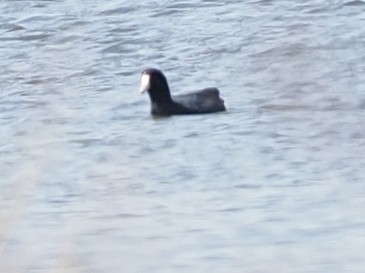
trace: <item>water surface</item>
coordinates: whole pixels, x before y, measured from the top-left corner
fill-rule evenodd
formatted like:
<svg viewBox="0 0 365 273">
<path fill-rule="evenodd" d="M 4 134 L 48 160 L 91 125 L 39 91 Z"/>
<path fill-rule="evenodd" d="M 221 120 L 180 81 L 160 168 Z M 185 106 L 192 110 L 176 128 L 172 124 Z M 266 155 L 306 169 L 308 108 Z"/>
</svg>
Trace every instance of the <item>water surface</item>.
<svg viewBox="0 0 365 273">
<path fill-rule="evenodd" d="M 365 265 L 362 251 L 365 247 L 365 159 L 364 109 L 365 69 L 365 2 L 361 1 L 236 1 L 147 1 L 132 3 L 128 1 L 18 1 L 8 0 L 0 2 L 0 127 L 0 272 L 126 272 L 289 272 L 363 272 Z M 228 105 L 229 112 L 209 115 L 150 118 L 148 98 L 137 93 L 140 72 L 149 65 L 163 69 L 175 94 L 209 86 L 217 86 Z"/>
</svg>

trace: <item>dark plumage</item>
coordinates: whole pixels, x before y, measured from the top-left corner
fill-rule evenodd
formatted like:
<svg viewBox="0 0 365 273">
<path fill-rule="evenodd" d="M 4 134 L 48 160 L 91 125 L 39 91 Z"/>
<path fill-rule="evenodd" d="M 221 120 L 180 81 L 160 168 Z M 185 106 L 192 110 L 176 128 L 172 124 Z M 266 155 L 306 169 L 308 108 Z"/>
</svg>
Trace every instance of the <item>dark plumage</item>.
<svg viewBox="0 0 365 273">
<path fill-rule="evenodd" d="M 171 115 L 194 114 L 200 114 L 218 112 L 226 110 L 223 100 L 219 96 L 219 90 L 216 88 L 208 88 L 198 91 L 182 95 L 175 96 L 171 96 L 167 80 L 161 70 L 150 68 L 143 71 L 141 78 L 141 92 L 148 92 L 151 102 L 151 114 L 164 116 Z"/>
</svg>

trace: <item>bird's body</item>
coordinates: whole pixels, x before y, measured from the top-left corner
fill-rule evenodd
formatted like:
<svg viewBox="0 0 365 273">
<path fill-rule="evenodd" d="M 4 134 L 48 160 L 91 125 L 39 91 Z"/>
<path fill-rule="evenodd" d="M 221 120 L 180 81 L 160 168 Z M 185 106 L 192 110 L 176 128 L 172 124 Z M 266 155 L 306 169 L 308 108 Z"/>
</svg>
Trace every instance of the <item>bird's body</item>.
<svg viewBox="0 0 365 273">
<path fill-rule="evenodd" d="M 217 88 L 208 88 L 198 91 L 192 92 L 187 94 L 179 95 L 172 96 L 172 102 L 165 104 L 156 103 L 152 102 L 152 108 L 151 110 L 153 115 L 168 115 L 191 114 L 200 114 L 216 112 L 225 110 L 223 102 L 219 97 L 219 92 Z"/>
<path fill-rule="evenodd" d="M 171 96 L 167 80 L 161 71 L 156 69 L 151 68 L 146 70 L 142 73 L 141 86 L 141 91 L 143 92 L 148 91 L 151 101 L 151 114 L 158 116 L 193 114 L 201 114 L 225 111 L 226 109 L 223 101 L 219 96 L 219 90 L 216 88 L 208 88 L 186 94 Z"/>
</svg>

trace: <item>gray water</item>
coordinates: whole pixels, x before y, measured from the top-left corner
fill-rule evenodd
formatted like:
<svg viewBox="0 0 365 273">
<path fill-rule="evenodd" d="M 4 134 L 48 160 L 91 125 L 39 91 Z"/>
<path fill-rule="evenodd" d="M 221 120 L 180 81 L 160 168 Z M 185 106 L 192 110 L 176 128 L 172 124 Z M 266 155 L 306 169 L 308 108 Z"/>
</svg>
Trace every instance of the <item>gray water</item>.
<svg viewBox="0 0 365 273">
<path fill-rule="evenodd" d="M 234 273 L 299 272 L 364 272 L 365 226 L 365 27 L 365 1 L 288 0 L 222 1 L 201 0 L 185 1 L 164 1 L 2 0 L 0 4 L 0 257 L 0 273 L 47 272 L 139 273 L 144 272 Z M 149 99 L 137 92 L 141 70 L 152 66 L 164 70 L 174 94 L 217 85 L 228 107 L 228 112 L 208 115 L 153 118 L 149 115 Z"/>
</svg>

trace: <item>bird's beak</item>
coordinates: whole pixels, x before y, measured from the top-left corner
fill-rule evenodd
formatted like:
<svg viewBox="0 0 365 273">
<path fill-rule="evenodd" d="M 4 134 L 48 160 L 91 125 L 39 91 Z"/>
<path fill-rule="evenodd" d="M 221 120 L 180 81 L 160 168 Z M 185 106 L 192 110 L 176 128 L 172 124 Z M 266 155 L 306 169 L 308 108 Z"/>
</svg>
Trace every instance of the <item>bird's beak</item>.
<svg viewBox="0 0 365 273">
<path fill-rule="evenodd" d="M 141 79 L 140 92 L 143 93 L 149 90 L 150 86 L 150 75 L 146 74 L 143 74 L 141 77 Z"/>
</svg>

